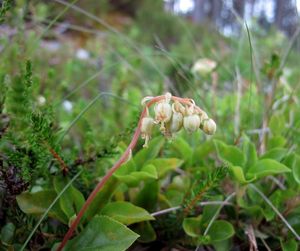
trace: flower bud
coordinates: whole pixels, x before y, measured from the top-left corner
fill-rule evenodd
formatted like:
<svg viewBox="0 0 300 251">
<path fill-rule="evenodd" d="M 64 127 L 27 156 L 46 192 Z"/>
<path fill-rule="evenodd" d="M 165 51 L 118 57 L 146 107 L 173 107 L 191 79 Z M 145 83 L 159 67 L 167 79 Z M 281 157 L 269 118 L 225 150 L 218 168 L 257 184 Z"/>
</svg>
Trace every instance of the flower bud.
<svg viewBox="0 0 300 251">
<path fill-rule="evenodd" d="M 154 121 L 153 118 L 149 117 L 145 117 L 142 119 L 141 126 L 141 136 L 144 140 L 145 138 L 145 145 L 144 143 L 143 147 L 147 147 L 148 146 L 148 142 L 151 137 L 152 130 L 154 125 Z"/>
<path fill-rule="evenodd" d="M 203 58 L 196 61 L 192 68 L 192 72 L 195 74 L 203 75 L 204 76 L 210 73 L 216 68 L 217 64 L 216 62 L 210 59 L 204 58 Z"/>
<path fill-rule="evenodd" d="M 158 122 L 167 122 L 171 119 L 172 113 L 172 108 L 170 104 L 164 101 L 163 102 L 157 103 L 155 107 L 154 106 L 155 116 L 155 120 Z"/>
<path fill-rule="evenodd" d="M 180 103 L 177 101 L 176 101 L 172 104 L 172 108 L 173 112 L 177 112 L 183 114 L 185 114 L 185 110 L 186 110 L 184 106 Z"/>
<path fill-rule="evenodd" d="M 215 134 L 216 130 L 216 122 L 215 124 L 214 120 L 210 119 L 207 119 L 203 121 L 202 129 L 204 132 L 205 133 L 209 135 L 211 135 Z"/>
<path fill-rule="evenodd" d="M 153 118 L 149 117 L 144 117 L 142 120 L 141 126 L 141 130 L 142 134 L 151 134 L 154 123 L 154 122 Z"/>
<path fill-rule="evenodd" d="M 183 115 L 181 113 L 175 112 L 174 112 L 170 121 L 167 126 L 169 131 L 171 134 L 174 133 L 178 132 L 182 127 L 183 123 Z"/>
<path fill-rule="evenodd" d="M 200 124 L 201 120 L 200 122 L 200 117 L 196 114 L 191 114 L 193 115 L 188 115 L 184 117 L 183 121 L 183 125 L 186 131 L 190 133 L 194 132 L 199 128 Z"/>
<path fill-rule="evenodd" d="M 171 121 L 170 120 L 172 116 L 172 108 L 168 101 L 163 101 L 158 103 L 157 103 L 154 108 L 155 114 L 155 122 L 157 123 L 161 123 L 160 131 L 164 134 L 166 133 L 165 123 L 169 121 Z"/>
</svg>

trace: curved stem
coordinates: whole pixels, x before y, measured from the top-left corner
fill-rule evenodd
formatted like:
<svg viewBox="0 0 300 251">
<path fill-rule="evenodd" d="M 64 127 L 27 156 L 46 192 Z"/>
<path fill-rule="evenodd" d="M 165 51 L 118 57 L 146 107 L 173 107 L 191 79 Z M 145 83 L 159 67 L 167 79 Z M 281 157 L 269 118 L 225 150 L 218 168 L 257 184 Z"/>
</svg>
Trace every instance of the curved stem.
<svg viewBox="0 0 300 251">
<path fill-rule="evenodd" d="M 130 143 L 127 148 L 123 154 L 120 158 L 106 174 L 97 185 L 91 193 L 82 207 L 78 214 L 76 218 L 71 225 L 63 240 L 56 251 L 61 251 L 64 247 L 73 234 L 74 231 L 78 225 L 83 215 L 98 193 L 115 171 L 120 168 L 123 163 L 127 160 L 129 155 L 132 150 L 136 145 L 140 135 L 141 131 L 141 124 L 143 119 L 147 112 L 147 108 L 153 104 L 165 98 L 165 94 L 161 96 L 158 96 L 153 98 L 147 103 L 140 116 L 137 128 Z M 175 100 L 185 104 L 189 105 L 191 104 L 191 100 L 187 98 L 183 98 L 172 96 L 172 100 Z"/>
</svg>

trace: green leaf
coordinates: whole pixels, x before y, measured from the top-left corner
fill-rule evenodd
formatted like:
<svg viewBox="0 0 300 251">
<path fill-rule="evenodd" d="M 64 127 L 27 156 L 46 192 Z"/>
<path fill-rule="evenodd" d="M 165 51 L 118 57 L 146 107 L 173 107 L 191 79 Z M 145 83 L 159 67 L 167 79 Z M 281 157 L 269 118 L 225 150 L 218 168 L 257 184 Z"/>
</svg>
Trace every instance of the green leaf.
<svg viewBox="0 0 300 251">
<path fill-rule="evenodd" d="M 255 145 L 248 139 L 245 139 L 244 143 L 243 144 L 243 150 L 244 154 L 246 157 L 246 163 L 244 167 L 243 166 L 244 172 L 247 172 L 248 168 L 256 164 L 258 157 L 257 159 L 257 154 Z"/>
<path fill-rule="evenodd" d="M 1 236 L 0 234 L 1 239 L 0 237 L 1 242 L 5 245 L 9 245 L 12 244 L 13 239 L 15 231 L 15 227 L 13 223 L 7 223 L 1 230 Z"/>
<path fill-rule="evenodd" d="M 114 219 L 126 225 L 128 225 L 139 222 L 144 221 L 150 220 L 154 220 L 154 217 L 149 214 L 146 210 L 140 207 L 138 207 L 129 202 L 122 201 L 118 201 L 116 202 L 112 202 L 108 204 L 101 210 L 101 214 L 109 216 Z"/>
<path fill-rule="evenodd" d="M 277 148 L 274 148 L 268 151 L 259 158 L 262 159 L 273 159 L 279 161 L 281 161 L 286 155 L 288 151 L 287 149 L 279 147 L 275 147 Z"/>
<path fill-rule="evenodd" d="M 248 178 L 252 178 L 256 177 L 259 178 L 264 177 L 269 175 L 273 175 L 287 172 L 291 172 L 291 171 L 288 167 L 283 164 L 278 162 L 278 161 L 271 159 L 262 159 L 257 162 L 256 165 L 252 166 L 248 171 L 247 176 Z"/>
<path fill-rule="evenodd" d="M 232 250 L 232 240 L 230 239 L 225 239 L 227 240 L 219 241 L 215 241 L 213 244 L 213 248 L 214 246 L 215 251 L 225 251 Z"/>
<path fill-rule="evenodd" d="M 245 162 L 245 157 L 243 153 L 240 149 L 235 146 L 226 145 L 226 144 L 219 140 L 214 140 L 214 142 L 217 152 L 219 158 L 224 161 L 232 164 L 238 166 L 244 166 Z"/>
<path fill-rule="evenodd" d="M 142 167 L 147 160 L 150 160 L 156 157 L 159 153 L 164 143 L 164 138 L 162 137 L 156 137 L 149 142 L 149 146 L 146 148 L 144 148 L 137 153 L 133 158 L 134 161 L 137 167 Z"/>
<path fill-rule="evenodd" d="M 244 173 L 243 169 L 242 168 L 238 166 L 233 166 L 231 165 L 227 168 L 229 168 L 229 171 L 232 177 L 241 184 L 243 185 L 253 181 L 257 177 L 253 177 L 252 179 L 246 179 Z"/>
<path fill-rule="evenodd" d="M 175 158 L 157 158 L 148 162 L 147 163 L 155 166 L 158 174 L 158 177 L 161 178 L 163 177 L 170 171 L 180 167 L 183 163 L 183 161 L 179 159 Z"/>
<path fill-rule="evenodd" d="M 206 141 L 200 145 L 196 148 L 193 154 L 193 162 L 191 162 L 195 165 L 200 165 L 204 163 L 204 160 L 206 160 L 208 155 L 212 152 L 214 151 L 214 145 L 212 140 L 208 140 L 210 141 Z"/>
<path fill-rule="evenodd" d="M 269 198 L 269 199 L 276 208 L 280 208 L 280 206 L 284 200 L 288 198 L 287 197 L 282 195 L 282 191 L 280 190 L 276 190 Z M 266 205 L 263 209 L 263 212 L 266 220 L 269 221 L 273 220 L 276 215 L 275 211 L 267 204 Z M 256 199 L 255 201 L 257 201 Z"/>
<path fill-rule="evenodd" d="M 105 216 L 95 216 L 90 222 L 84 230 L 76 237 L 67 243 L 64 251 L 94 251 L 98 250 L 105 251 L 122 251 L 128 249 L 139 236 L 120 222 L 116 221 L 109 217 Z"/>
<path fill-rule="evenodd" d="M 191 181 L 189 177 L 180 175 L 175 175 L 177 176 L 174 176 L 171 183 L 168 188 L 171 189 L 175 189 L 183 193 L 183 194 L 188 190 L 190 189 Z"/>
<path fill-rule="evenodd" d="M 181 137 L 177 137 L 172 143 L 171 145 L 172 147 L 176 152 L 176 156 L 180 156 L 180 158 L 184 160 L 187 164 L 188 165 L 190 164 L 192 160 L 193 150 L 185 140 Z"/>
<path fill-rule="evenodd" d="M 291 212 L 287 217 L 288 222 L 294 229 L 298 234 L 300 231 L 300 221 L 299 212 Z"/>
<path fill-rule="evenodd" d="M 188 218 L 184 218 L 182 226 L 185 232 L 188 236 L 195 237 L 199 237 L 201 234 L 201 217 L 190 217 Z"/>
<path fill-rule="evenodd" d="M 286 138 L 280 135 L 276 135 L 278 136 L 273 136 L 269 138 L 268 139 L 267 145 L 268 149 L 271 149 L 277 147 L 283 147 L 286 143 Z"/>
<path fill-rule="evenodd" d="M 88 219 L 90 219 L 96 214 L 101 211 L 101 210 L 107 203 L 113 195 L 120 183 L 118 179 L 113 176 L 107 181 L 107 182 L 104 186 L 99 192 L 96 196 L 95 198 L 88 208 L 86 214 Z"/>
<path fill-rule="evenodd" d="M 272 116 L 270 120 L 269 127 L 273 135 L 280 135 L 285 129 L 285 119 L 283 115 L 276 114 Z"/>
<path fill-rule="evenodd" d="M 201 220 L 201 224 L 205 227 L 206 227 L 217 212 L 219 210 L 220 206 L 221 205 L 208 205 L 204 207 Z M 218 201 L 224 200 L 222 195 L 216 195 L 214 196 L 210 196 L 209 200 Z"/>
<path fill-rule="evenodd" d="M 130 160 L 121 165 L 122 166 L 118 169 L 117 170 L 114 174 L 114 175 L 119 176 L 121 176 L 129 174 L 133 172 L 137 171 L 137 168 L 135 163 L 132 157 Z"/>
<path fill-rule="evenodd" d="M 281 243 L 282 251 L 297 251 L 298 249 L 298 243 L 293 239 L 290 240 L 285 242 L 281 241 Z"/>
<path fill-rule="evenodd" d="M 140 235 L 140 236 L 138 239 L 139 242 L 144 243 L 148 243 L 153 241 L 156 240 L 156 233 L 153 228 L 150 222 L 148 221 L 144 221 L 146 222 L 141 222 L 135 225 L 134 225 L 133 229 L 136 233 Z"/>
<path fill-rule="evenodd" d="M 159 185 L 157 181 L 150 181 L 146 183 L 145 182 L 144 186 L 140 192 L 138 193 L 134 203 L 135 204 L 151 212 L 152 211 L 154 211 L 157 203 L 159 190 Z"/>
<path fill-rule="evenodd" d="M 62 195 L 59 200 L 59 203 L 62 210 L 68 218 L 69 219 L 73 216 L 77 214 L 79 212 L 85 201 L 84 197 L 80 191 L 76 189 L 73 185 L 70 185 L 70 186 Z M 57 193 L 61 192 L 61 191 L 69 181 L 68 180 L 67 178 L 59 176 L 55 176 L 53 180 L 54 188 Z"/>
<path fill-rule="evenodd" d="M 165 198 L 167 199 L 167 203 L 172 207 L 178 206 L 182 205 L 182 201 L 184 200 L 184 194 L 183 192 L 172 189 L 168 189 L 168 190 L 164 192 Z"/>
<path fill-rule="evenodd" d="M 299 185 L 300 183 L 300 157 L 299 155 L 295 155 L 295 157 L 292 169 L 293 176 L 295 180 Z"/>
<path fill-rule="evenodd" d="M 44 213 L 56 197 L 56 192 L 53 190 L 45 190 L 34 193 L 24 192 L 16 197 L 18 205 L 23 212 L 27 214 L 30 214 L 39 215 Z M 49 213 L 49 216 L 57 219 L 64 223 L 67 223 L 68 221 L 65 216 L 65 215 L 58 205 L 58 203 L 56 203 Z"/>
<path fill-rule="evenodd" d="M 117 179 L 123 182 L 129 186 L 136 186 L 142 181 L 152 180 L 158 178 L 156 167 L 152 164 L 144 165 L 140 171 L 131 171 L 130 173 L 130 169 L 135 170 L 136 169 L 132 169 L 132 163 L 130 166 L 128 165 L 123 168 L 123 165 L 114 175 Z"/>
<path fill-rule="evenodd" d="M 233 228 L 232 224 L 224 220 L 220 220 L 213 222 L 207 234 L 211 237 L 210 238 L 211 242 L 220 241 L 228 239 L 234 235 L 235 233 L 234 226 Z"/>
</svg>

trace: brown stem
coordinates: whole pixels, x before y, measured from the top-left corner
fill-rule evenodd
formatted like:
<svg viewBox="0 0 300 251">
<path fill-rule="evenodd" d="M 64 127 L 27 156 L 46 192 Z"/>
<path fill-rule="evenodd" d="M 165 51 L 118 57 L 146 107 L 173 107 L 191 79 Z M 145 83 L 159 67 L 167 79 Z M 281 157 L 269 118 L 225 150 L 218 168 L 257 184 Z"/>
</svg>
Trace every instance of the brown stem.
<svg viewBox="0 0 300 251">
<path fill-rule="evenodd" d="M 56 251 L 60 251 L 63 249 L 67 242 L 71 237 L 73 233 L 80 221 L 85 212 L 96 196 L 101 189 L 106 183 L 116 170 L 120 168 L 123 163 L 127 160 L 129 155 L 132 150 L 136 145 L 140 135 L 141 131 L 141 124 L 143 119 L 147 112 L 147 107 L 149 107 L 155 103 L 165 98 L 165 95 L 155 97 L 148 102 L 142 112 L 140 116 L 139 122 L 136 130 L 131 141 L 126 150 L 120 158 L 106 174 L 97 185 L 91 193 L 82 207 L 78 214 L 76 218 L 71 225 L 63 240 Z M 191 99 L 182 98 L 178 97 L 172 96 L 172 100 L 177 101 L 191 106 Z M 195 107 L 199 110 L 197 111 L 203 111 L 199 107 Z"/>
<path fill-rule="evenodd" d="M 45 143 L 47 146 L 49 150 L 52 155 L 58 162 L 64 175 L 66 175 L 69 169 L 68 168 L 68 167 L 63 160 L 56 151 L 52 148 L 46 143 Z"/>
<path fill-rule="evenodd" d="M 187 206 L 184 210 L 184 215 L 187 216 L 191 210 L 195 207 L 195 205 L 199 200 L 200 202 L 200 200 L 207 191 L 209 189 L 209 185 L 205 186 L 202 190 L 201 188 L 201 191 L 196 194 L 196 195 L 192 200 Z"/>
</svg>

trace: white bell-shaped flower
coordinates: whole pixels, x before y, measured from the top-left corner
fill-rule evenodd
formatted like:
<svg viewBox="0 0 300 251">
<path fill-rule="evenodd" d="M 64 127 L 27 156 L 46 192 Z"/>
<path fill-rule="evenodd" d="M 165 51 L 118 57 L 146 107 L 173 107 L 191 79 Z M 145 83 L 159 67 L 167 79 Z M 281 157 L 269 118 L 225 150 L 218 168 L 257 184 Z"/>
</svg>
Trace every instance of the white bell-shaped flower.
<svg viewBox="0 0 300 251">
<path fill-rule="evenodd" d="M 170 104 L 164 101 L 157 103 L 154 108 L 155 116 L 155 120 L 158 122 L 167 122 L 171 119 L 172 115 L 172 108 Z"/>
<path fill-rule="evenodd" d="M 204 133 L 209 134 L 207 135 L 211 135 L 215 134 L 217 126 L 216 125 L 215 121 L 209 118 L 209 119 L 204 120 L 203 123 L 202 129 Z"/>
<path fill-rule="evenodd" d="M 183 124 L 183 116 L 182 114 L 178 112 L 174 112 L 171 119 L 170 124 L 170 131 L 171 133 L 175 133 L 179 131 L 182 128 Z"/>
<path fill-rule="evenodd" d="M 192 115 L 186 115 L 183 120 L 183 125 L 186 131 L 190 133 L 194 132 L 199 128 L 201 121 L 199 115 L 195 114 L 190 114 Z"/>
<path fill-rule="evenodd" d="M 144 140 L 145 138 L 145 145 L 144 143 L 143 147 L 147 147 L 148 145 L 148 143 L 151 137 L 153 127 L 155 123 L 154 124 L 154 119 L 148 116 L 142 119 L 141 126 L 141 136 Z"/>
</svg>

